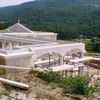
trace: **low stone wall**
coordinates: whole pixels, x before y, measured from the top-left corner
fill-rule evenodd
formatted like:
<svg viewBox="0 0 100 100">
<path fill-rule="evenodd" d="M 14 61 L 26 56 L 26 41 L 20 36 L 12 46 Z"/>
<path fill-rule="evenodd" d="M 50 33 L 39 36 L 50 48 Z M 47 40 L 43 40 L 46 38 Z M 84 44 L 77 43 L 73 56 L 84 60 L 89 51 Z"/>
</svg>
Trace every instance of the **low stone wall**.
<svg viewBox="0 0 100 100">
<path fill-rule="evenodd" d="M 31 67 L 32 65 L 32 56 L 28 55 L 30 56 L 24 56 L 16 57 L 18 56 L 14 57 L 13 57 L 6 59 L 6 65 L 8 66 L 12 66 L 25 67 Z"/>
<path fill-rule="evenodd" d="M 32 68 L 28 67 L 27 68 L 23 67 L 19 67 L 9 66 L 0 65 L 0 69 L 1 75 L 5 75 L 9 74 L 13 73 L 12 74 L 24 72 L 30 71 Z"/>
</svg>

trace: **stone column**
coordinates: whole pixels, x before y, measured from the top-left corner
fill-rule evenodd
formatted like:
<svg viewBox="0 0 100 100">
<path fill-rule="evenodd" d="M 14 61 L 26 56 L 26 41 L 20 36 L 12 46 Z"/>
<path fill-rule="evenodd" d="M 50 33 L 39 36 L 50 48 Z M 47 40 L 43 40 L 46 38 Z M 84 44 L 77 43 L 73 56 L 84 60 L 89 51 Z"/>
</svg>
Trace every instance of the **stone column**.
<svg viewBox="0 0 100 100">
<path fill-rule="evenodd" d="M 63 65 L 64 63 L 64 59 L 62 55 L 58 56 L 60 57 L 60 65 Z"/>
<path fill-rule="evenodd" d="M 84 74 L 84 67 L 82 66 L 79 67 L 78 75 L 81 76 Z"/>
<path fill-rule="evenodd" d="M 31 57 L 30 58 L 30 67 L 33 67 L 31 68 L 35 67 L 33 56 Z"/>
<path fill-rule="evenodd" d="M 5 49 L 5 42 L 3 40 L 2 45 L 2 49 Z"/>
<path fill-rule="evenodd" d="M 51 61 L 52 53 L 48 53 L 49 59 L 49 67 L 51 67 Z"/>
<path fill-rule="evenodd" d="M 9 46 L 9 50 L 12 50 L 12 43 L 10 41 L 8 44 Z"/>
<path fill-rule="evenodd" d="M 81 52 L 81 58 L 85 57 L 84 56 L 84 52 Z"/>
</svg>

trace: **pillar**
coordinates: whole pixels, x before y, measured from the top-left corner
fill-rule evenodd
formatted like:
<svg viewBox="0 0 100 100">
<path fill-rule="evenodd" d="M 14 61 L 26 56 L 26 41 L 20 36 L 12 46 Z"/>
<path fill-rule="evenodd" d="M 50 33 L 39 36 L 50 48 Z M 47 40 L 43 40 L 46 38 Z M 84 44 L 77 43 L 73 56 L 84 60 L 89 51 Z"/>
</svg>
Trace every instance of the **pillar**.
<svg viewBox="0 0 100 100">
<path fill-rule="evenodd" d="M 30 57 L 30 66 L 31 68 L 35 67 L 34 61 L 33 57 Z"/>
<path fill-rule="evenodd" d="M 52 53 L 48 53 L 49 59 L 49 67 L 51 67 L 51 61 Z"/>
<path fill-rule="evenodd" d="M 73 69 L 74 68 L 70 69 L 70 76 L 73 76 Z"/>
<path fill-rule="evenodd" d="M 84 74 L 84 67 L 82 66 L 79 67 L 78 75 L 80 76 Z"/>
<path fill-rule="evenodd" d="M 84 52 L 81 52 L 81 58 L 85 57 L 84 56 Z"/>
<path fill-rule="evenodd" d="M 65 76 L 67 76 L 67 70 L 65 70 Z"/>
<path fill-rule="evenodd" d="M 12 43 L 10 41 L 8 44 L 9 46 L 9 50 L 12 50 Z"/>
<path fill-rule="evenodd" d="M 5 42 L 3 40 L 2 45 L 2 49 L 5 49 Z"/>
<path fill-rule="evenodd" d="M 64 63 L 64 59 L 62 55 L 60 55 L 60 65 L 63 65 Z"/>
</svg>

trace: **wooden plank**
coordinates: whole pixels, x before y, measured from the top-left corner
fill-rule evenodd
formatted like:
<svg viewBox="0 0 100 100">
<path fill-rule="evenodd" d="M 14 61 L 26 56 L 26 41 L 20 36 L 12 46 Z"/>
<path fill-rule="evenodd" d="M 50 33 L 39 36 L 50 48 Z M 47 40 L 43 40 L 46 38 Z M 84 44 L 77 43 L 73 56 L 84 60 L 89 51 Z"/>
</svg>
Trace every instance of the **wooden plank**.
<svg viewBox="0 0 100 100">
<path fill-rule="evenodd" d="M 10 80 L 2 78 L 0 78 L 0 80 L 2 83 L 11 85 L 17 87 L 25 89 L 29 89 L 29 85 L 22 83 Z"/>
</svg>

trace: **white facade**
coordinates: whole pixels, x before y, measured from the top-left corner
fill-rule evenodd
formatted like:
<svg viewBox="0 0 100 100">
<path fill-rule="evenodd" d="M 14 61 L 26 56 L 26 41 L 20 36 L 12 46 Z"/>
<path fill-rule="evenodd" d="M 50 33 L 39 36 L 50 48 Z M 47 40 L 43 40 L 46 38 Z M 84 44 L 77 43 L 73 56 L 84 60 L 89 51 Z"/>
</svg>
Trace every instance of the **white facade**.
<svg viewBox="0 0 100 100">
<path fill-rule="evenodd" d="M 41 64 L 39 62 L 43 63 L 44 64 L 43 62 L 47 62 L 49 65 L 50 67 L 50 61 L 52 61 L 54 63 L 59 63 L 59 65 L 63 65 L 66 58 L 70 57 L 74 59 L 76 57 L 74 56 L 83 57 L 85 52 L 85 44 L 81 43 L 76 43 L 64 44 L 60 44 L 56 42 L 52 42 L 49 40 L 56 40 L 57 34 L 48 32 L 34 32 L 28 29 L 21 25 L 21 24 L 18 23 L 12 26 L 7 29 L 7 32 L 9 31 L 9 33 L 5 33 L 1 33 L 0 38 L 0 48 L 1 46 L 0 53 L 0 60 L 1 60 L 0 64 L 4 64 L 10 66 L 33 67 L 37 64 Z M 35 40 L 38 39 L 40 40 Z"/>
</svg>

